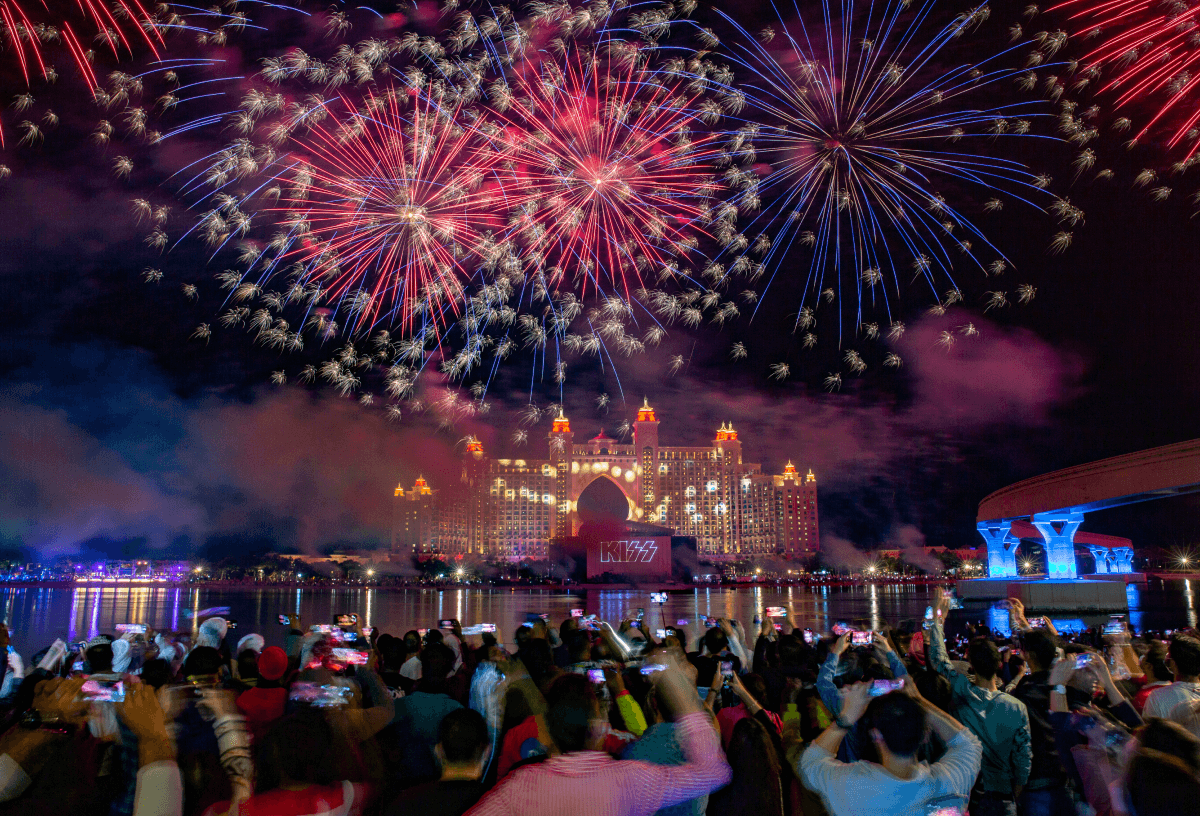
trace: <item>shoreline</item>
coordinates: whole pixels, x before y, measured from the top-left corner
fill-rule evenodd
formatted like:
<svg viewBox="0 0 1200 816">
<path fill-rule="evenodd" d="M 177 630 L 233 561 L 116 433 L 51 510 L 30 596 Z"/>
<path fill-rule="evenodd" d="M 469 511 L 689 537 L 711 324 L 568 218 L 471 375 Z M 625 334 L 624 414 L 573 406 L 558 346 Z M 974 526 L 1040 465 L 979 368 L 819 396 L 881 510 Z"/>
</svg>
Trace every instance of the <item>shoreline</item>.
<svg viewBox="0 0 1200 816">
<path fill-rule="evenodd" d="M 457 582 L 452 581 L 398 584 L 387 583 L 282 581 L 278 582 L 238 581 L 193 581 L 181 582 L 129 579 L 117 579 L 101 581 L 30 581 L 14 580 L 0 581 L 0 587 L 67 589 L 150 589 L 154 588 L 175 589 L 368 589 L 384 590 L 517 589 L 562 592 L 608 590 L 625 591 L 629 590 L 677 592 L 714 589 L 797 587 L 902 586 L 956 585 L 956 578 L 914 577 L 890 580 L 881 579 L 769 580 L 688 583 L 655 581 L 632 583 L 545 583 Z"/>
</svg>

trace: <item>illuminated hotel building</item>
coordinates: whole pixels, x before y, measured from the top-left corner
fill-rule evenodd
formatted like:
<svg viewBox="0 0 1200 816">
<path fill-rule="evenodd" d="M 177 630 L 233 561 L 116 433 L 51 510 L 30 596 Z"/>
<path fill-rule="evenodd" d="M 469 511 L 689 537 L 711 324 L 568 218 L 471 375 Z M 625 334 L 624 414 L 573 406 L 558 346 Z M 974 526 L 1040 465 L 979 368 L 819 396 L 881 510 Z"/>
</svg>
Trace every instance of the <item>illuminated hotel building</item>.
<svg viewBox="0 0 1200 816">
<path fill-rule="evenodd" d="M 790 462 L 781 475 L 763 474 L 760 465 L 744 462 L 738 433 L 729 423 L 720 426 L 710 446 L 670 447 L 659 444 L 659 424 L 654 409 L 646 402 L 638 411 L 631 444 L 623 444 L 603 433 L 577 445 L 568 418 L 560 414 L 552 423 L 546 459 L 491 458 L 478 440 L 471 440 L 465 449 L 460 483 L 433 490 L 421 479 L 411 491 L 398 486 L 393 552 L 425 558 L 469 555 L 512 560 L 547 558 L 552 539 L 574 535 L 580 530 L 579 503 L 595 490 L 619 491 L 627 507 L 627 519 L 673 528 L 676 535 L 696 538 L 698 554 L 710 562 L 773 555 L 800 560 L 814 555 L 818 549 L 817 484 L 811 469 L 803 477 Z"/>
</svg>

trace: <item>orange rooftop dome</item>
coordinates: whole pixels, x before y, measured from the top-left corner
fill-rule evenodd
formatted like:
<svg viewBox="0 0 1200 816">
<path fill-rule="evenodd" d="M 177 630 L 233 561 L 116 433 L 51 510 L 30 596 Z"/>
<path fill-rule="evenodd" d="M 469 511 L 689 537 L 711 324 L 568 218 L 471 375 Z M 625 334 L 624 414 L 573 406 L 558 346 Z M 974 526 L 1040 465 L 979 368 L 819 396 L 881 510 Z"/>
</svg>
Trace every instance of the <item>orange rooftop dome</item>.
<svg viewBox="0 0 1200 816">
<path fill-rule="evenodd" d="M 559 415 L 553 420 L 552 433 L 569 433 L 570 431 L 569 421 L 565 416 L 560 407 Z"/>
<path fill-rule="evenodd" d="M 643 406 L 639 408 L 636 421 L 641 422 L 646 421 L 653 422 L 657 422 L 657 420 L 653 408 L 648 405 L 648 399 L 644 398 Z"/>
</svg>

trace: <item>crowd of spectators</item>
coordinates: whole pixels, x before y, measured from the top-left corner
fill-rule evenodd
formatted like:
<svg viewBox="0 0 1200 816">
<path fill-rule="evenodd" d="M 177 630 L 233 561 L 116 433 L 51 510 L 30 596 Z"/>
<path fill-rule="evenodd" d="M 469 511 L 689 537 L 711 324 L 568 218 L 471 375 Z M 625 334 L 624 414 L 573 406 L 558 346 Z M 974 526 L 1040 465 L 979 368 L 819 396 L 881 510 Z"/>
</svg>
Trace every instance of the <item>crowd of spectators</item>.
<svg viewBox="0 0 1200 816">
<path fill-rule="evenodd" d="M 1137 635 L 1121 623 L 1064 637 L 1047 618 L 1028 619 L 1019 601 L 1007 600 L 1011 638 L 951 614 L 952 597 L 942 592 L 924 619 L 873 632 L 863 621 L 840 624 L 829 634 L 799 628 L 791 615 L 757 617 L 748 632 L 737 620 L 683 621 L 659 628 L 632 615 L 615 627 L 590 615 L 571 616 L 556 627 L 537 615 L 502 642 L 501 635 L 452 622 L 398 636 L 362 627 L 356 618 L 305 628 L 298 615 L 287 616 L 282 648 L 255 634 L 238 637 L 223 617 L 209 617 L 187 634 L 130 631 L 70 645 L 59 639 L 24 663 L 8 645 L 8 632 L 0 625 L 0 703 L 0 814 L 94 814 L 102 816 L 305 816 L 313 814 L 580 816 L 670 815 L 907 816 L 1171 816 L 1200 813 L 1200 641 L 1194 631 Z"/>
</svg>

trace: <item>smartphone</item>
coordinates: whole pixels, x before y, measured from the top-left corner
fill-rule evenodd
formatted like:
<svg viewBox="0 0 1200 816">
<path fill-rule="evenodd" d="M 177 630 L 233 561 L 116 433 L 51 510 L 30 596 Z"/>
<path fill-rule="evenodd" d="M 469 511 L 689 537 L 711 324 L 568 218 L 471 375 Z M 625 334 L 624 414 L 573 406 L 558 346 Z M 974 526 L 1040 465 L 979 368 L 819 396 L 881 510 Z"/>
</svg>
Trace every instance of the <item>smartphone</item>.
<svg viewBox="0 0 1200 816">
<path fill-rule="evenodd" d="M 441 629 L 450 630 L 454 628 L 455 621 L 452 619 L 440 619 L 438 623 L 438 628 Z"/>
<path fill-rule="evenodd" d="M 340 614 L 335 617 L 335 624 L 340 627 L 349 626 L 354 626 L 357 622 L 357 614 Z"/>
<path fill-rule="evenodd" d="M 497 625 L 494 623 L 480 623 L 480 629 L 481 633 L 495 633 L 497 630 Z"/>
<path fill-rule="evenodd" d="M 236 619 L 226 618 L 227 630 L 236 630 L 238 627 L 238 622 Z"/>
<path fill-rule="evenodd" d="M 1045 628 L 1045 623 L 1044 619 L 1040 618 L 1034 618 L 1028 620 L 1030 627 L 1038 629 Z"/>
<path fill-rule="evenodd" d="M 114 628 L 116 631 L 124 633 L 145 634 L 148 628 L 146 624 L 138 623 L 123 623 L 121 624 L 116 624 Z"/>
<path fill-rule="evenodd" d="M 370 638 L 374 631 L 374 627 L 368 627 L 362 627 L 362 632 L 365 637 Z"/>
<path fill-rule="evenodd" d="M 782 624 L 776 623 L 775 622 L 774 627 L 776 631 L 782 631 Z"/>
<path fill-rule="evenodd" d="M 603 669 L 594 669 L 587 669 L 587 674 L 590 681 L 595 684 L 601 684 L 605 683 L 605 677 Z"/>
<path fill-rule="evenodd" d="M 851 634 L 851 644 L 857 646 L 870 645 L 873 641 L 873 633 L 869 631 L 853 631 Z"/>
<path fill-rule="evenodd" d="M 872 683 L 868 696 L 875 697 L 882 696 L 889 693 L 901 690 L 904 682 L 900 679 L 887 680 L 889 679 L 875 679 Z"/>
<path fill-rule="evenodd" d="M 584 608 L 571 608 L 570 613 L 571 617 L 576 618 L 581 618 L 584 614 Z"/>
<path fill-rule="evenodd" d="M 1113 615 L 1103 628 L 1103 634 L 1108 635 L 1117 635 L 1122 634 L 1126 631 L 1122 615 Z"/>
<path fill-rule="evenodd" d="M 680 627 L 684 627 L 688 626 L 689 622 L 687 619 L 678 619 L 676 625 Z"/>
<path fill-rule="evenodd" d="M 629 625 L 631 628 L 635 628 L 640 629 L 643 621 L 639 618 L 638 620 L 631 621 Z"/>
<path fill-rule="evenodd" d="M 1081 653 L 1075 656 L 1075 667 L 1077 670 L 1083 668 L 1092 662 L 1094 656 L 1090 653 Z"/>
<path fill-rule="evenodd" d="M 125 688 L 122 680 L 101 680 L 90 678 L 82 684 L 81 693 L 83 699 L 93 702 L 123 702 L 125 698 Z"/>
<path fill-rule="evenodd" d="M 311 682 L 295 682 L 290 686 L 289 699 L 293 701 L 310 705 L 316 707 L 341 707 L 347 705 L 351 689 L 346 687 L 331 685 L 322 685 Z"/>
<path fill-rule="evenodd" d="M 644 618 L 644 608 L 639 607 L 637 610 L 637 620 L 639 621 Z"/>
<path fill-rule="evenodd" d="M 598 631 L 601 629 L 599 622 L 594 619 L 585 618 L 581 620 L 580 628 L 586 631 Z"/>
<path fill-rule="evenodd" d="M 958 598 L 956 589 L 952 587 L 949 591 L 950 599 L 950 603 L 949 608 L 952 610 L 962 608 L 961 602 Z"/>
<path fill-rule="evenodd" d="M 811 645 L 817 641 L 817 637 L 815 632 L 810 629 L 804 629 L 803 632 L 803 638 L 806 644 Z"/>
<path fill-rule="evenodd" d="M 335 661 L 347 665 L 367 665 L 369 658 L 369 654 L 356 649 L 344 648 L 333 648 L 332 655 Z"/>
<path fill-rule="evenodd" d="M 706 628 L 713 628 L 719 626 L 719 622 L 718 618 L 704 616 L 704 620 Z"/>
<path fill-rule="evenodd" d="M 318 624 L 310 626 L 310 631 L 328 635 L 340 631 L 337 626 L 326 624 Z"/>
<path fill-rule="evenodd" d="M 526 624 L 532 624 L 548 620 L 548 615 L 545 613 L 535 613 L 531 612 L 526 614 Z"/>
<path fill-rule="evenodd" d="M 416 631 L 418 632 L 419 636 L 423 638 L 427 633 L 430 630 L 423 628 L 418 628 Z"/>
<path fill-rule="evenodd" d="M 642 675 L 648 675 L 665 670 L 669 667 L 665 664 L 661 664 L 647 663 L 642 666 L 640 670 Z"/>
<path fill-rule="evenodd" d="M 721 675 L 726 678 L 729 678 L 733 676 L 733 665 L 732 661 L 722 661 L 720 664 Z"/>
<path fill-rule="evenodd" d="M 787 613 L 785 607 L 766 607 L 766 615 L 770 617 L 786 617 Z"/>
<path fill-rule="evenodd" d="M 279 625 L 290 625 L 290 619 L 288 615 L 281 614 L 277 617 Z"/>
<path fill-rule="evenodd" d="M 655 629 L 655 637 L 660 640 L 664 639 L 673 633 L 667 629 Z"/>
<path fill-rule="evenodd" d="M 651 592 L 651 599 L 653 603 L 664 604 L 668 601 L 668 592 Z"/>
<path fill-rule="evenodd" d="M 832 634 L 840 637 L 848 632 L 852 631 L 850 625 L 844 621 L 837 621 L 832 625 L 831 630 Z"/>
</svg>

